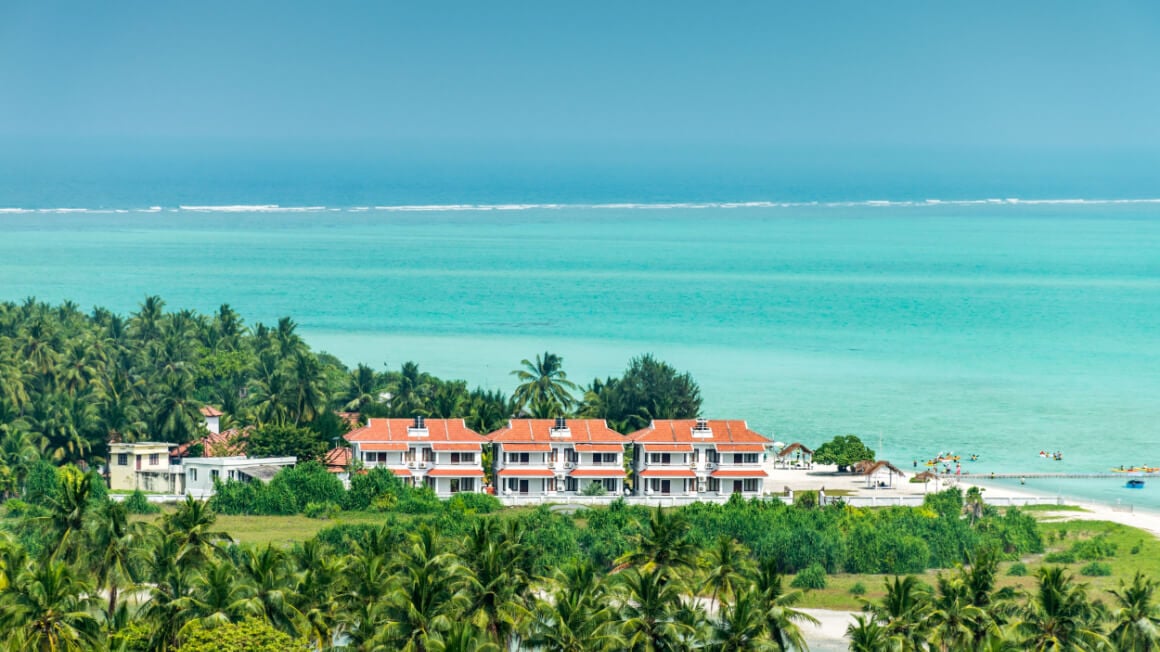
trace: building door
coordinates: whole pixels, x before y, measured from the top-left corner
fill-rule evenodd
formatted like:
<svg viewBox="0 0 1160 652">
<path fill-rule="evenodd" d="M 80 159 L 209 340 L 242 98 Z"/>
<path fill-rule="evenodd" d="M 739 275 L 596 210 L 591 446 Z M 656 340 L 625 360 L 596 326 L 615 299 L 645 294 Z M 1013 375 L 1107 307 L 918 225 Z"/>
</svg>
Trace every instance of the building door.
<svg viewBox="0 0 1160 652">
<path fill-rule="evenodd" d="M 661 493 L 667 495 L 671 493 L 671 481 L 666 479 L 661 481 Z"/>
<path fill-rule="evenodd" d="M 741 493 L 743 489 L 743 482 L 740 480 L 735 480 L 733 484 L 733 493 Z"/>
<path fill-rule="evenodd" d="M 141 470 L 141 455 L 137 455 L 135 456 L 136 464 L 136 470 L 139 471 Z"/>
<path fill-rule="evenodd" d="M 529 494 L 529 480 L 523 479 L 519 481 L 519 494 Z"/>
</svg>

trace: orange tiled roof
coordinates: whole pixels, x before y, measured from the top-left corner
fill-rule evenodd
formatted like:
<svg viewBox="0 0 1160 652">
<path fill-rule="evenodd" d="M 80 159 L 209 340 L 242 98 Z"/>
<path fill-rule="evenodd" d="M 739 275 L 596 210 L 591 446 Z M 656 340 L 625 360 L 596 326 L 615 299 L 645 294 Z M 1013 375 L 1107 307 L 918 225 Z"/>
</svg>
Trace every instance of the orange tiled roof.
<svg viewBox="0 0 1160 652">
<path fill-rule="evenodd" d="M 200 407 L 200 412 L 203 416 L 208 418 L 213 417 L 218 417 L 223 416 L 224 413 L 211 406 L 207 406 Z"/>
<path fill-rule="evenodd" d="M 433 442 L 431 445 L 433 450 L 439 452 L 480 452 L 483 443 L 461 442 L 448 443 L 446 442 Z"/>
<path fill-rule="evenodd" d="M 483 436 L 467 427 L 463 419 L 426 419 L 424 424 L 428 434 L 424 436 L 408 436 L 408 430 L 413 424 L 413 420 L 407 418 L 379 419 L 381 418 L 369 419 L 367 425 L 352 431 L 344 437 L 350 442 L 445 442 L 476 443 L 481 444 L 487 441 Z"/>
<path fill-rule="evenodd" d="M 235 428 L 218 433 L 211 433 L 205 437 L 182 444 L 170 452 L 170 457 L 181 458 L 189 456 L 189 450 L 193 445 L 201 444 L 203 449 L 202 456 L 207 457 L 218 457 L 242 455 L 246 454 L 246 439 L 249 433 L 249 428 L 239 430 Z"/>
<path fill-rule="evenodd" d="M 555 419 L 511 419 L 507 427 L 494 431 L 487 436 L 491 441 L 499 443 L 546 443 L 553 442 L 568 443 L 618 443 L 622 445 L 628 441 L 626 437 L 608 427 L 603 419 L 567 419 L 565 423 L 571 433 L 569 438 L 552 438 L 550 433 L 555 424 Z"/>
<path fill-rule="evenodd" d="M 548 443 L 502 443 L 503 452 L 523 453 L 521 452 L 533 453 L 537 452 L 542 453 L 546 453 L 551 452 L 552 448 Z"/>
<path fill-rule="evenodd" d="M 649 478 L 655 477 L 660 478 L 695 478 L 696 476 L 692 470 L 688 469 L 660 468 L 649 468 L 643 470 L 639 473 L 640 477 Z"/>
<path fill-rule="evenodd" d="M 405 452 L 408 447 L 406 443 L 402 442 L 359 442 L 360 451 L 375 452 Z"/>
<path fill-rule="evenodd" d="M 555 476 L 553 471 L 545 469 L 526 469 L 517 467 L 515 468 L 504 468 L 499 471 L 499 476 L 504 477 L 541 477 L 550 478 Z"/>
<path fill-rule="evenodd" d="M 626 472 L 621 468 L 609 468 L 605 469 L 595 468 L 573 469 L 570 474 L 571 477 L 590 477 L 599 478 L 624 477 Z"/>
<path fill-rule="evenodd" d="M 760 469 L 719 469 L 711 473 L 711 477 L 718 478 L 728 477 L 733 478 L 758 478 L 767 477 L 767 473 Z"/>
<path fill-rule="evenodd" d="M 735 453 L 763 453 L 765 450 L 765 446 L 761 444 L 718 444 L 716 448 L 718 452 Z"/>
<path fill-rule="evenodd" d="M 483 472 L 481 469 L 463 468 L 436 468 L 428 471 L 427 476 L 432 477 L 483 477 Z"/>
<path fill-rule="evenodd" d="M 708 420 L 707 424 L 712 433 L 711 437 L 694 437 L 692 433 L 697 422 L 694 418 L 684 420 L 655 420 L 647 427 L 628 436 L 632 441 L 646 444 L 651 443 L 685 443 L 736 444 L 745 443 L 766 445 L 772 442 L 766 437 L 749 429 L 745 420 Z"/>
<path fill-rule="evenodd" d="M 609 453 L 620 453 L 624 452 L 624 445 L 620 443 L 614 444 L 577 444 L 575 447 L 578 452 Z"/>
<path fill-rule="evenodd" d="M 349 466 L 352 456 L 351 448 L 339 447 L 328 451 L 325 457 L 325 464 L 328 470 L 335 473 L 345 472 Z"/>
</svg>

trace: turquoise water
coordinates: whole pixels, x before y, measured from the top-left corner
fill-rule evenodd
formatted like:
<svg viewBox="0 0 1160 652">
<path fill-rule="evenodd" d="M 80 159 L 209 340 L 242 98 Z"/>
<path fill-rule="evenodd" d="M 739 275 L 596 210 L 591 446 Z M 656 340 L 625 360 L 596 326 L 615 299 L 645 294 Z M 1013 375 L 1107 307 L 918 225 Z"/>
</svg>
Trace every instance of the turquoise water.
<svg viewBox="0 0 1160 652">
<path fill-rule="evenodd" d="M 1160 204 L 918 204 L 511 208 L 507 210 L 171 210 L 117 213 L 6 212 L 0 218 L 0 299 L 18 300 L 28 296 L 132 310 L 146 294 L 160 294 L 171 306 L 209 310 L 228 302 L 252 322 L 292 315 L 311 344 L 353 362 L 395 366 L 413 358 L 430 371 L 511 392 L 518 360 L 549 349 L 562 355 L 572 379 L 618 374 L 630 356 L 649 351 L 694 374 L 702 386 L 708 415 L 742 418 L 780 440 L 817 444 L 837 433 L 856 432 L 901 466 L 948 449 L 982 456 L 969 470 L 1014 472 L 1102 470 L 1118 464 L 1160 464 L 1157 436 L 1160 412 Z M 1118 480 L 1049 484 L 1045 490 L 1159 505 L 1152 488 L 1128 493 Z M 1063 450 L 1063 463 L 1040 460 L 1041 449 Z"/>
</svg>

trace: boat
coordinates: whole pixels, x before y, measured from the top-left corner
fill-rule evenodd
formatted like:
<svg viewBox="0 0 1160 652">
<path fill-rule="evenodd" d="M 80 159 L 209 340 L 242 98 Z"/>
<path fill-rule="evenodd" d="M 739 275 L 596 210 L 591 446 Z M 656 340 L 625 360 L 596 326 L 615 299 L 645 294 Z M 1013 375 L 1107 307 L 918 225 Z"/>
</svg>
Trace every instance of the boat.
<svg viewBox="0 0 1160 652">
<path fill-rule="evenodd" d="M 1145 481 L 1141 479 L 1129 479 L 1124 487 L 1131 489 L 1142 489 L 1145 485 Z"/>
</svg>

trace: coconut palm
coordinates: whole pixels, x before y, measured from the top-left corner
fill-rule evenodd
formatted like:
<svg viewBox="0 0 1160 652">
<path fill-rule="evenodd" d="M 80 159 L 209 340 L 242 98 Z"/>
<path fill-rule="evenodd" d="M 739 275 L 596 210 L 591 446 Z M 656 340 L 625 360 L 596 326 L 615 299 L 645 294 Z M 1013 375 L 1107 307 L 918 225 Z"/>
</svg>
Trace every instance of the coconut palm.
<svg viewBox="0 0 1160 652">
<path fill-rule="evenodd" d="M 619 611 L 616 618 L 626 650 L 649 652 L 684 649 L 689 640 L 696 634 L 696 629 L 677 618 L 682 605 L 680 592 L 674 583 L 666 581 L 665 573 L 661 568 L 630 568 L 616 575 L 617 580 Z"/>
<path fill-rule="evenodd" d="M 704 561 L 707 571 L 705 582 L 705 588 L 709 589 L 711 596 L 711 606 L 715 607 L 719 600 L 729 600 L 735 593 L 738 587 L 746 582 L 746 576 L 750 574 L 752 565 L 748 557 L 748 550 L 729 535 L 720 535 Z"/>
<path fill-rule="evenodd" d="M 456 562 L 454 556 L 446 552 L 441 541 L 431 527 L 423 526 L 410 538 L 410 544 L 399 557 L 395 587 L 386 600 L 386 614 L 389 625 L 383 633 L 382 642 L 389 647 L 410 649 L 416 652 L 425 652 L 431 648 L 430 642 L 449 630 L 456 615 L 463 613 L 468 604 L 463 588 L 468 571 Z"/>
<path fill-rule="evenodd" d="M 99 625 L 90 612 L 92 587 L 79 578 L 66 563 L 55 560 L 48 560 L 30 565 L 18 574 L 15 582 L 0 593 L 0 627 L 5 633 L 7 649 L 46 652 L 63 652 L 89 650 L 96 648 L 100 633 Z"/>
<path fill-rule="evenodd" d="M 531 594 L 529 578 L 524 569 L 527 565 L 528 549 L 521 541 L 522 532 L 515 528 L 504 529 L 496 519 L 476 522 L 472 532 L 464 541 L 464 559 L 471 572 L 465 585 L 465 594 L 469 605 L 466 612 L 474 624 L 503 649 L 510 649 L 514 634 L 527 616 L 529 607 L 525 596 Z"/>
<path fill-rule="evenodd" d="M 580 652 L 624 649 L 625 641 L 612 624 L 614 613 L 605 589 L 606 584 L 588 560 L 572 562 L 555 572 L 551 580 L 554 590 L 536 602 L 528 617 L 526 630 L 528 634 L 526 642 L 529 647 L 547 652 Z"/>
<path fill-rule="evenodd" d="M 1087 598 L 1086 585 L 1073 582 L 1067 568 L 1059 566 L 1041 567 L 1037 573 L 1037 587 L 1020 613 L 1022 620 L 1016 626 L 1016 630 L 1023 635 L 1026 650 L 1076 650 L 1095 649 L 1109 642 L 1099 631 L 1098 610 Z"/>
<path fill-rule="evenodd" d="M 643 572 L 650 572 L 656 568 L 665 572 L 675 570 L 690 570 L 695 567 L 698 549 L 688 538 L 689 522 L 674 511 L 666 512 L 658 505 L 652 513 L 646 532 L 631 537 L 632 550 L 615 561 L 620 566 L 637 566 Z"/>
<path fill-rule="evenodd" d="M 879 603 L 866 606 L 878 621 L 882 622 L 889 638 L 893 640 L 900 650 L 924 650 L 927 638 L 923 623 L 930 609 L 929 587 L 921 584 L 915 576 L 897 577 L 885 580 L 886 594 Z"/>
<path fill-rule="evenodd" d="M 761 596 L 755 591 L 747 587 L 737 593 L 735 601 L 722 605 L 717 617 L 713 622 L 714 634 L 712 649 L 718 652 L 752 652 L 782 649 L 770 639 L 765 626 L 765 616 Z"/>
<path fill-rule="evenodd" d="M 848 626 L 846 633 L 850 640 L 849 651 L 854 652 L 882 652 L 895 649 L 887 629 L 878 623 L 872 616 L 856 615 L 853 623 Z"/>
<path fill-rule="evenodd" d="M 283 550 L 270 544 L 260 547 L 249 547 L 244 550 L 237 568 L 243 580 L 251 585 L 251 595 L 241 602 L 241 610 L 269 622 L 275 628 L 296 637 L 307 629 L 304 615 L 294 606 L 295 579 Z"/>
<path fill-rule="evenodd" d="M 764 612 L 765 625 L 770 639 L 780 650 L 808 650 L 808 645 L 799 624 L 805 623 L 820 625 L 819 620 L 792 607 L 799 602 L 804 594 L 799 590 L 783 591 L 783 583 L 781 575 L 777 571 L 777 559 L 768 556 L 760 562 L 753 580 L 753 589 L 760 598 Z"/>
<path fill-rule="evenodd" d="M 183 629 L 195 626 L 210 629 L 225 624 L 238 621 L 252 612 L 249 601 L 253 597 L 254 591 L 253 584 L 239 579 L 238 570 L 233 564 L 221 561 L 211 561 L 193 574 L 189 593 L 181 601 L 183 611 L 190 617 Z"/>
<path fill-rule="evenodd" d="M 932 602 L 926 619 L 929 641 L 941 651 L 968 649 L 974 646 L 977 632 L 981 633 L 986 631 L 990 619 L 984 610 L 973 603 L 970 589 L 959 577 L 951 578 L 940 576 L 937 581 L 938 585 L 938 595 Z"/>
<path fill-rule="evenodd" d="M 94 481 L 101 482 L 94 474 L 82 474 L 74 468 L 69 472 L 61 475 L 57 492 L 53 495 L 46 498 L 49 514 L 41 518 L 41 522 L 47 522 L 56 536 L 56 545 L 53 555 L 54 559 L 60 558 L 70 562 L 76 561 L 82 549 L 85 530 L 90 509 Z"/>
<path fill-rule="evenodd" d="M 108 595 L 106 619 L 112 619 L 117 612 L 119 589 L 130 586 L 136 581 L 131 558 L 135 547 L 140 538 L 139 533 L 142 529 L 132 527 L 128 520 L 128 514 L 123 504 L 107 500 L 97 512 L 90 533 L 90 545 L 91 563 L 98 589 L 104 590 Z"/>
<path fill-rule="evenodd" d="M 347 379 L 347 388 L 340 398 L 346 410 L 359 411 L 368 405 L 378 401 L 381 388 L 380 378 L 371 367 L 360 363 L 355 370 L 351 371 Z"/>
<path fill-rule="evenodd" d="M 184 567 L 192 567 L 204 562 L 214 556 L 224 554 L 223 545 L 229 541 L 229 537 L 226 533 L 212 529 L 217 517 L 207 502 L 195 499 L 188 495 L 173 513 L 166 516 L 163 521 L 162 530 L 164 535 L 173 539 L 177 548 L 174 558 L 175 562 Z"/>
<path fill-rule="evenodd" d="M 538 407 L 543 416 L 549 417 L 564 416 L 576 401 L 571 392 L 579 389 L 577 385 L 569 380 L 562 367 L 562 357 L 546 351 L 542 356 L 537 355 L 534 361 L 521 360 L 521 368 L 510 372 L 522 383 L 516 388 L 513 398 L 518 408 L 524 408 L 529 406 Z"/>
<path fill-rule="evenodd" d="M 1137 570 L 1130 585 L 1121 579 L 1118 589 L 1108 590 L 1114 599 L 1109 617 L 1112 628 L 1107 637 L 1118 650 L 1147 651 L 1160 650 L 1160 608 L 1154 600 L 1156 582 L 1145 577 Z"/>
</svg>

